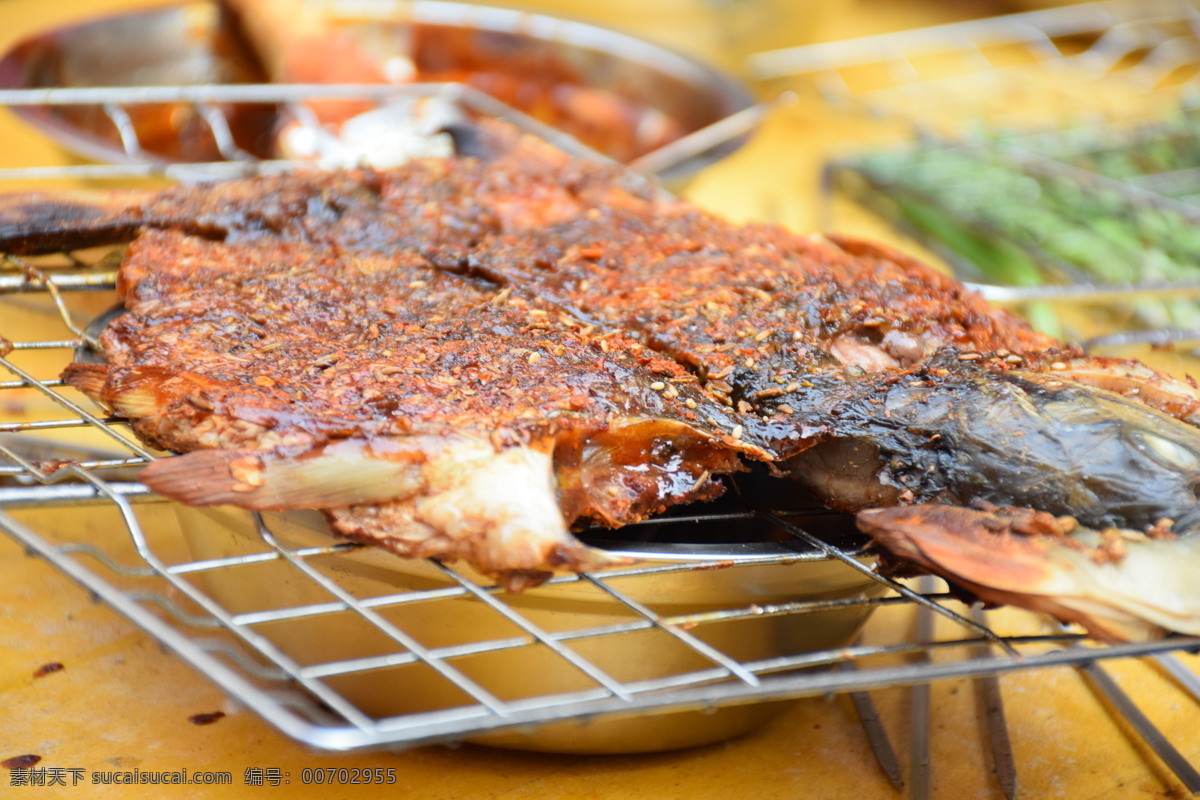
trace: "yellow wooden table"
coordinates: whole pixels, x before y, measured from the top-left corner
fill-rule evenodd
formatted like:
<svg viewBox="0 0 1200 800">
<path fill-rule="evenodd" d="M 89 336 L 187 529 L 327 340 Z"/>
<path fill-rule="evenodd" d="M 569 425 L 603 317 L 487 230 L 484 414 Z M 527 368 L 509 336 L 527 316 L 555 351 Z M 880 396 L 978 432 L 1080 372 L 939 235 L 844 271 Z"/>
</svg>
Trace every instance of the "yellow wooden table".
<svg viewBox="0 0 1200 800">
<path fill-rule="evenodd" d="M 803 700 L 766 727 L 734 741 L 679 752 L 636 756 L 557 756 L 483 748 L 430 746 L 399 753 L 339 754 L 309 752 L 229 701 L 215 686 L 41 560 L 29 556 L 8 537 L 0 537 L 0 757 L 39 755 L 38 767 L 58 769 L 68 786 L 13 786 L 11 770 L 0 770 L 0 797 L 158 797 L 220 798 L 393 796 L 429 798 L 632 797 L 887 798 L 900 796 L 876 767 L 852 708 L 845 697 Z M 1088 689 L 1074 670 L 1063 668 L 1007 675 L 1002 680 L 1023 797 L 1075 799 L 1183 796 L 1177 781 Z M 817 158 L 795 147 L 796 127 L 814 122 L 793 116 L 771 122 L 757 141 L 692 187 L 695 200 L 734 216 L 768 216 L 798 227 L 811 226 Z M 934 798 L 1000 798 L 992 778 L 974 690 L 967 681 L 944 681 L 933 686 Z M 1141 661 L 1110 664 L 1113 673 L 1190 760 L 1200 763 L 1200 708 L 1157 670 Z M 860 2 L 829 23 L 824 35 L 831 37 L 925 25 L 990 10 L 988 6 L 945 8 L 934 2 Z M 29 32 L 109 10 L 153 5 L 135 0 L 45 2 L 38 0 L 0 1 L 0 49 Z M 232 786 L 142 787 L 89 785 L 93 770 L 230 771 Z M 62 152 L 6 114 L 0 121 L 0 166 L 65 163 Z M 392 768 L 397 781 L 388 787 L 299 784 L 301 770 L 316 767 Z M 908 690 L 876 692 L 883 719 L 906 764 Z M 97 538 L 111 534 L 103 519 L 82 511 L 41 512 L 39 529 L 62 525 L 91 526 Z M 246 769 L 276 769 L 292 778 L 288 787 L 246 785 Z M 887 237 L 887 232 L 865 218 L 851 223 L 857 232 Z M 196 724 L 197 716 L 224 712 L 208 724 Z M 62 664 L 60 671 L 39 670 L 46 664 Z M 69 786 L 75 774 L 84 776 L 82 785 Z"/>
</svg>

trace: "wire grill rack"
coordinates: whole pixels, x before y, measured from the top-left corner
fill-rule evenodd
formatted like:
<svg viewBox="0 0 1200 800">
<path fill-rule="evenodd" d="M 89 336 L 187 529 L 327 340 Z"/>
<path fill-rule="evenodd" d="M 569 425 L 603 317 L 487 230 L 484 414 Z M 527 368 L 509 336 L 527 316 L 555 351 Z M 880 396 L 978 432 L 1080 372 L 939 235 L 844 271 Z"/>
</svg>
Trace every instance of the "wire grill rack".
<svg viewBox="0 0 1200 800">
<path fill-rule="evenodd" d="M 884 119 L 901 119 L 921 130 L 959 135 L 984 119 L 992 126 L 1027 130 L 1070 122 L 1144 118 L 1150 111 L 1195 101 L 1200 75 L 1200 9 L 1190 0 L 1152 0 L 1127 3 L 1120 0 L 1059 8 L 756 54 L 747 61 L 752 74 L 765 83 L 819 96 L 833 107 L 852 109 Z"/>
<path fill-rule="evenodd" d="M 813 512 L 735 490 L 732 505 L 634 526 L 632 534 L 652 539 L 671 529 L 751 527 L 793 544 L 766 556 L 636 566 L 554 579 L 537 592 L 553 600 L 583 589 L 606 609 L 599 622 L 581 616 L 568 625 L 545 625 L 524 610 L 519 600 L 450 565 L 418 562 L 420 584 L 366 595 L 344 579 L 340 566 L 364 553 L 358 545 L 338 541 L 297 542 L 279 518 L 247 514 L 238 518 L 245 531 L 233 553 L 199 556 L 169 508 L 134 480 L 137 468 L 156 456 L 132 438 L 122 421 L 98 411 L 56 377 L 64 366 L 94 343 L 87 323 L 112 303 L 114 254 L 89 252 L 34 259 L 5 256 L 0 264 L 0 364 L 9 374 L 0 388 L 0 528 L 104 600 L 280 730 L 309 745 L 332 750 L 399 747 L 532 730 L 557 722 L 651 716 L 842 692 L 852 693 L 883 769 L 899 783 L 899 766 L 871 708 L 869 690 L 975 676 L 996 692 L 995 675 L 1068 664 L 1103 676 L 1100 660 L 1136 656 L 1160 657 L 1184 687 L 1200 698 L 1198 681 L 1170 652 L 1200 650 L 1200 639 L 1183 637 L 1148 643 L 1100 646 L 1066 630 L 995 631 L 978 610 L 969 614 L 931 582 L 912 587 L 875 575 L 857 540 L 818 533 Z M 639 588 L 665 576 L 757 569 L 765 565 L 798 574 L 812 563 L 828 563 L 887 589 L 843 597 L 749 602 L 680 610 L 642 596 Z M 708 632 L 727 627 L 738 640 L 765 621 L 814 620 L 831 613 L 910 614 L 914 609 L 921 623 L 915 634 L 899 623 L 889 638 L 816 647 L 783 642 L 770 654 L 749 656 L 714 643 Z M 379 87 L 166 87 L 150 90 L 0 93 L 0 104 L 101 103 L 119 125 L 123 105 L 147 102 L 285 102 L 311 96 L 381 96 Z M 241 161 L 207 165 L 144 163 L 4 171 L 0 182 L 52 179 L 222 176 L 288 168 L 289 163 Z M 533 669 L 572 674 L 564 689 L 516 694 L 490 683 L 471 662 L 513 654 L 532 659 Z M 355 687 L 367 684 L 375 696 L 416 674 L 449 688 L 456 702 L 400 711 L 372 706 Z M 454 619 L 466 605 L 492 618 L 491 633 L 466 640 L 433 640 L 397 621 L 396 611 L 427 619 Z M 648 636 L 685 653 L 684 666 L 649 674 L 634 674 L 602 657 Z M 298 659 L 279 630 L 324 633 L 331 626 L 367 629 L 377 645 L 372 651 L 342 647 L 334 636 L 316 659 Z M 1126 716 L 1189 790 L 1200 791 L 1200 776 L 1125 697 Z M 279 586 L 279 599 L 269 607 L 242 607 L 212 589 L 223 580 Z M 88 539 L 72 526 L 47 523 L 57 509 L 83 507 L 114 522 L 106 535 Z M 574 147 L 561 137 L 460 87 L 438 87 L 463 102 Z M 929 764 L 913 759 L 912 796 L 925 796 Z M 1006 749 L 1001 711 L 990 725 L 999 753 Z M 928 700 L 914 700 L 917 720 L 928 739 Z M 997 768 L 1002 786 L 1016 786 L 1013 769 Z M 304 586 L 303 600 L 289 600 L 291 586 Z M 138 144 L 123 136 L 131 156 Z"/>
</svg>

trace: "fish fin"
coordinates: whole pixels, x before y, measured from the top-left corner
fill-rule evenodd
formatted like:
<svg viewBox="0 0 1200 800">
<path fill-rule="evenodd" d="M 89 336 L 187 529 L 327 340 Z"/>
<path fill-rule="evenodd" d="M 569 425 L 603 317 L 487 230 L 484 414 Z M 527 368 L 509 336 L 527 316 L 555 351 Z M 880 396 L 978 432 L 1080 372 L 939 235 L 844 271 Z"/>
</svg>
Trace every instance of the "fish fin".
<svg viewBox="0 0 1200 800">
<path fill-rule="evenodd" d="M 63 381 L 97 402 L 104 402 L 104 396 L 109 376 L 110 366 L 106 364 L 80 363 L 68 364 L 60 376 Z"/>
<path fill-rule="evenodd" d="M 261 453 L 231 450 L 203 450 L 154 462 L 142 471 L 139 479 L 157 493 L 190 505 L 233 505 L 256 510 L 277 510 L 301 508 L 326 508 L 392 500 L 410 495 L 422 486 L 421 468 L 428 456 L 415 439 L 409 452 L 397 453 L 394 449 L 381 456 L 368 440 L 346 440 L 325 445 L 303 454 Z"/>
<path fill-rule="evenodd" d="M 627 562 L 584 545 L 570 533 L 558 505 L 551 457 L 528 447 L 497 450 L 484 439 L 416 435 L 335 441 L 306 453 L 204 450 L 153 462 L 139 476 L 154 492 L 190 505 L 233 505 L 254 510 L 324 509 L 335 530 L 352 539 L 378 544 L 403 556 L 465 561 L 511 591 L 538 585 L 558 570 L 582 571 Z"/>
<path fill-rule="evenodd" d="M 1200 425 L 1200 390 L 1191 379 L 1183 379 L 1158 371 L 1136 361 L 1120 359 L 1100 359 L 1086 357 L 1065 360 L 1057 362 L 1064 368 L 1053 373 L 1055 379 L 1068 379 L 1095 389 L 1104 390 L 1145 405 L 1193 425 Z"/>
<path fill-rule="evenodd" d="M 583 571 L 629 562 L 584 545 L 570 533 L 558 504 L 551 457 L 532 448 L 518 447 L 496 451 L 483 441 L 457 445 L 438 455 L 422 468 L 423 487 L 409 498 L 380 505 L 334 509 L 328 513 L 335 529 L 356 540 L 369 541 L 405 556 L 467 562 L 481 574 L 495 579 L 511 591 L 531 587 L 558 571 Z"/>
<path fill-rule="evenodd" d="M 857 516 L 858 526 L 896 559 L 940 576 L 986 602 L 1011 605 L 1050 614 L 1062 621 L 1082 624 L 1094 638 L 1106 641 L 1132 641 L 1158 637 L 1166 630 L 1200 635 L 1200 594 L 1191 578 L 1200 559 L 1200 549 L 1195 538 L 1155 539 L 1133 531 L 1094 531 L 1077 525 L 1073 519 L 1020 508 L 982 510 L 940 505 L 916 505 L 867 510 Z"/>
<path fill-rule="evenodd" d="M 116 414 L 132 419 L 143 420 L 164 414 L 181 398 L 198 397 L 207 392 L 219 393 L 226 390 L 225 384 L 194 373 L 150 366 L 128 367 L 115 367 L 111 365 L 72 363 L 66 367 L 61 375 L 63 380 L 99 402 L 113 409 Z"/>
</svg>

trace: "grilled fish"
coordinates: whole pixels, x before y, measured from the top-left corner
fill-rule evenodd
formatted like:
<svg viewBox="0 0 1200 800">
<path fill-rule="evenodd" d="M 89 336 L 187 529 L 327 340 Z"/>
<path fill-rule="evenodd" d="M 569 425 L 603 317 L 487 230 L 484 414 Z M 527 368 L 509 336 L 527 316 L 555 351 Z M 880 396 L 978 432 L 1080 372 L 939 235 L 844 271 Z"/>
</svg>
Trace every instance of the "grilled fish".
<svg viewBox="0 0 1200 800">
<path fill-rule="evenodd" d="M 936 506 L 1016 507 L 1072 519 L 1081 529 L 1168 530 L 1182 542 L 1196 527 L 1200 392 L 1194 385 L 1129 361 L 1093 358 L 1036 332 L 939 273 L 885 247 L 833 237 L 802 237 L 766 225 L 735 226 L 705 214 L 615 167 L 575 161 L 537 142 L 485 125 L 476 136 L 484 157 L 420 160 L 395 170 L 299 174 L 143 195 L 111 195 L 91 203 L 0 201 L 11 226 L 0 226 L 0 246 L 31 251 L 72 241 L 162 236 L 155 229 L 234 252 L 289 247 L 303 254 L 330 253 L 348 275 L 354 263 L 379 264 L 383 273 L 420 258 L 427 275 L 508 295 L 588 337 L 611 336 L 633 356 L 652 357 L 679 379 L 649 381 L 678 392 L 682 405 L 647 416 L 684 422 L 719 466 L 685 469 L 679 486 L 748 458 L 769 462 L 780 474 L 805 483 L 832 508 L 861 513 L 861 526 L 898 557 L 910 559 L 935 528 L 943 552 L 957 545 L 976 553 L 978 526 L 913 525 L 908 518 L 869 509 L 907 505 L 914 514 Z M 1154 617 L 1125 602 L 1120 626 L 1075 613 L 1097 636 L 1138 637 L 1169 629 L 1200 634 L 1200 592 L 1182 587 L 1178 613 Z M 1000 546 L 964 583 L 983 598 L 992 574 L 1007 601 L 1047 609 L 1044 597 L 1023 593 Z M 137 303 L 142 282 L 173 267 L 136 246 L 122 270 L 122 290 Z M 495 424 L 482 408 L 446 403 L 429 419 L 446 423 L 443 433 L 484 430 Z M 89 382 L 69 371 L 68 380 L 114 405 L 120 382 Z M 115 333 L 105 339 L 117 370 L 138 367 L 122 353 Z M 1045 558 L 1041 567 L 1070 583 L 1079 578 L 1064 563 Z M 572 481 L 560 462 L 554 477 L 560 510 Z M 475 325 L 482 352 L 504 346 L 508 331 L 496 339 Z M 225 380 L 249 380 L 251 369 L 234 359 Z M 169 336 L 163 339 L 162 367 L 175 368 Z M 205 491 L 188 494 L 163 484 L 164 491 L 197 503 Z M 425 346 L 435 353 L 445 334 L 436 330 Z M 205 289 L 218 298 L 232 280 Z M 668 457 L 674 469 L 695 456 Z M 137 419 L 145 409 L 116 409 Z M 323 399 L 312 412 L 326 420 Z"/>
</svg>

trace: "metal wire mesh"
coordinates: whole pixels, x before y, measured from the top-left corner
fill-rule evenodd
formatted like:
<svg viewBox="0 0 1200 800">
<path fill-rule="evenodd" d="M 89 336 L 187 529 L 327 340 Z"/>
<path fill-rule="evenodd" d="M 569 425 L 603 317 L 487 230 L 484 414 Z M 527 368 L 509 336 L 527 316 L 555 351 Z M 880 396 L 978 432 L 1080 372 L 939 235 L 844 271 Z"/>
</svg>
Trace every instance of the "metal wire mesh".
<svg viewBox="0 0 1200 800">
<path fill-rule="evenodd" d="M 1138 118 L 1155 108 L 1170 107 L 1194 97 L 1200 48 L 1197 38 L 1197 7 L 1186 0 L 1159 0 L 1152 2 L 1103 2 L 994 18 L 826 44 L 761 53 L 748 60 L 751 71 L 762 81 L 780 81 L 794 91 L 816 93 L 835 107 L 856 109 L 883 119 L 902 119 L 930 132 L 960 133 L 982 120 L 999 127 L 1030 128 L 1049 127 L 1066 120 Z"/>
<path fill-rule="evenodd" d="M 98 411 L 56 377 L 91 339 L 86 323 L 112 304 L 113 256 L 65 254 L 37 261 L 8 256 L 0 266 L 0 363 L 10 375 L 0 387 L 0 528 L 123 613 L 276 727 L 310 745 L 332 749 L 403 746 L 538 729 L 549 723 L 662 714 L 841 692 L 855 692 L 878 754 L 889 749 L 870 722 L 868 690 L 1116 658 L 1200 649 L 1200 639 L 1181 637 L 1155 642 L 1100 647 L 1069 631 L 1002 634 L 963 614 L 949 595 L 883 579 L 873 572 L 858 540 L 817 532 L 813 512 L 735 491 L 729 505 L 638 525 L 631 535 L 654 539 L 673 528 L 748 526 L 794 544 L 772 554 L 734 558 L 734 564 L 693 561 L 649 564 L 556 578 L 526 598 L 509 596 L 469 572 L 435 562 L 375 563 L 376 551 L 308 533 L 294 517 L 236 514 L 229 517 L 170 509 L 134 480 L 137 467 L 156 457 L 129 434 L 122 421 Z M 286 101 L 317 95 L 384 96 L 381 87 L 166 87 L 156 89 L 0 92 L 0 102 L 42 108 L 59 102 L 101 104 L 118 129 L 124 154 L 135 162 L 143 153 L 121 110 L 128 104 L 166 101 L 196 104 L 219 144 L 224 138 L 211 103 Z M 812 565 L 823 565 L 870 587 L 835 596 L 772 596 L 766 600 L 677 605 L 643 591 L 665 578 L 735 574 L 768 567 L 803 582 Z M 222 176 L 289 168 L 290 164 L 252 161 L 225 146 L 230 163 L 173 165 L 162 162 L 6 171 L 0 180 Z M 946 621 L 911 634 L 900 624 L 891 639 L 852 642 L 855 626 L 870 613 L 907 613 L 915 608 Z M 47 512 L 79 504 L 115 519 L 110 535 L 96 542 L 42 523 Z M 436 91 L 575 148 L 568 140 L 459 87 L 436 87 Z M 670 665 L 638 671 L 636 654 L 668 649 L 679 655 Z M 794 637 L 789 630 L 815 628 L 825 618 L 837 620 L 833 639 Z M 448 624 L 466 615 L 484 620 L 470 635 Z M 514 670 L 538 676 L 534 687 L 504 681 Z M 750 652 L 729 643 L 762 640 L 766 628 L 769 648 Z M 362 569 L 386 572 L 385 585 L 358 579 Z M 399 696 L 423 701 L 405 707 Z"/>
</svg>

